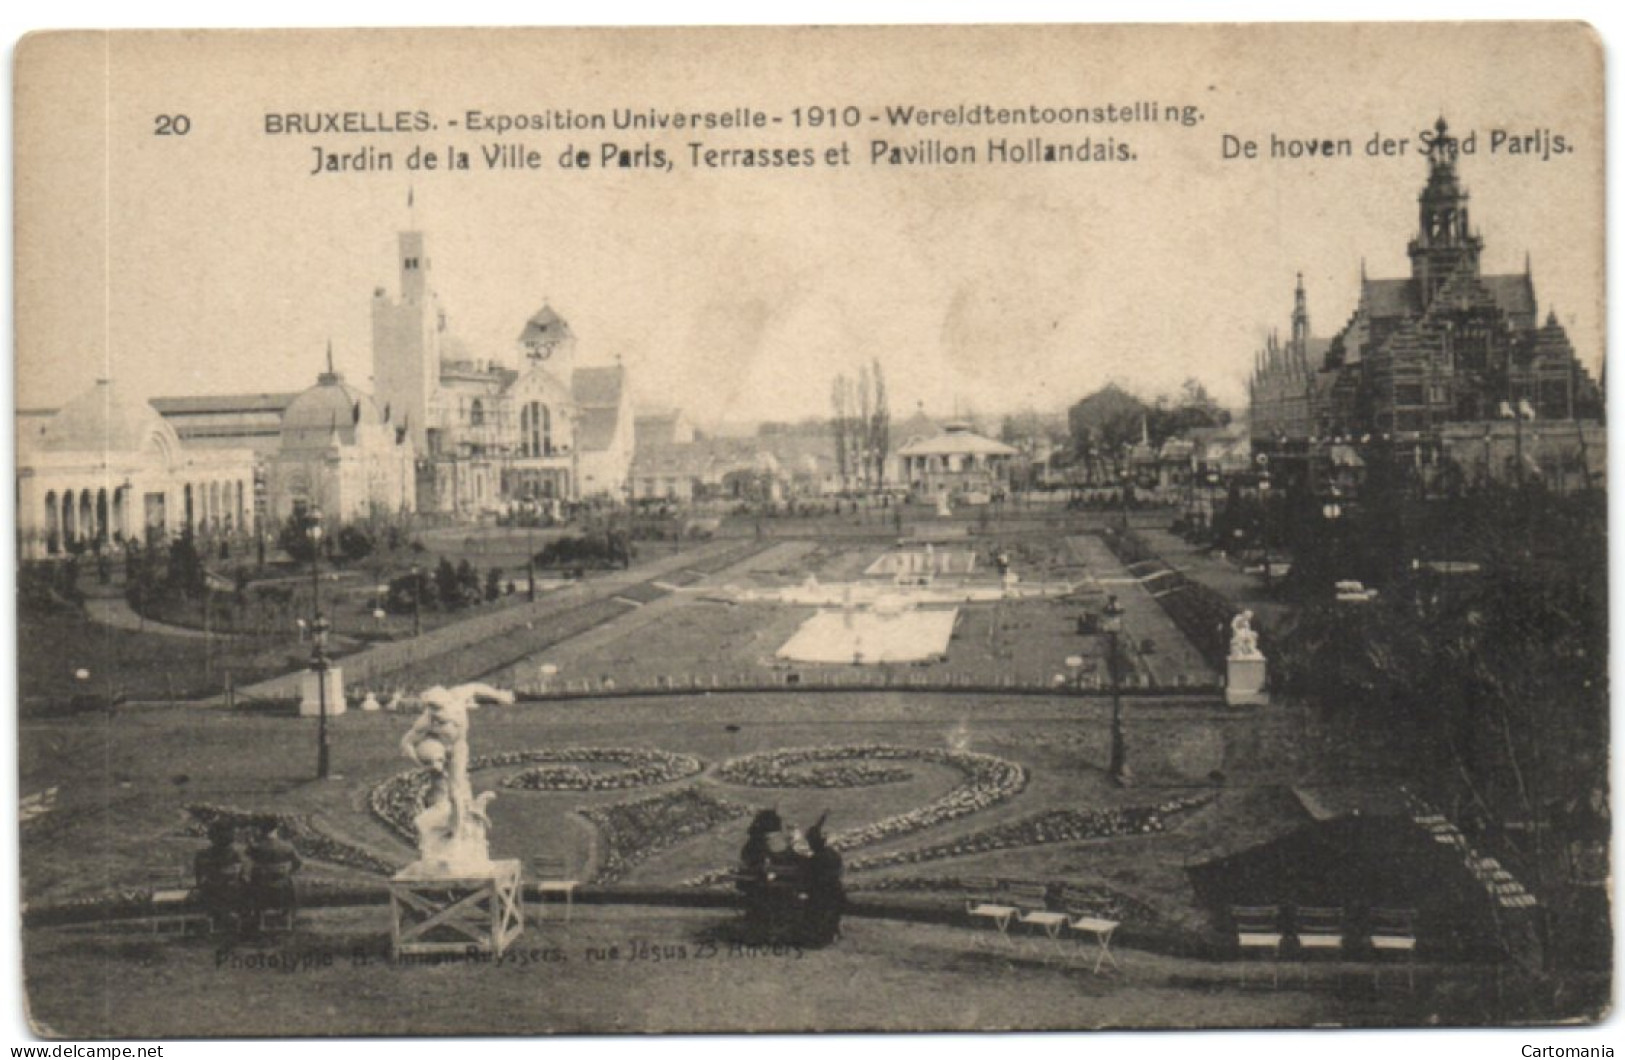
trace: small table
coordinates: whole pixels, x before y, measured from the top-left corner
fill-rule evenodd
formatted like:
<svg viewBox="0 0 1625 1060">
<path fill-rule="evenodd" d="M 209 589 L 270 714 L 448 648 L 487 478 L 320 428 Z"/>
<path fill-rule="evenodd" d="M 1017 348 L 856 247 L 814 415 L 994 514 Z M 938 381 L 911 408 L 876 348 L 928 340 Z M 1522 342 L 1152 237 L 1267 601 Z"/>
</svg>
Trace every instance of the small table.
<svg viewBox="0 0 1625 1060">
<path fill-rule="evenodd" d="M 1098 974 L 1103 963 L 1108 960 L 1112 963 L 1113 967 L 1120 970 L 1120 966 L 1111 950 L 1110 945 L 1113 934 L 1119 926 L 1119 922 L 1088 916 L 1079 916 L 1071 921 L 1070 926 L 1075 931 L 1094 935 L 1099 948 L 1099 953 L 1093 969 L 1094 974 Z"/>
<path fill-rule="evenodd" d="M 482 953 L 499 957 L 524 928 L 520 881 L 520 861 L 515 859 L 494 861 L 480 869 L 453 869 L 441 874 L 413 865 L 390 880 L 392 919 L 392 946 L 394 955 Z"/>
<path fill-rule="evenodd" d="M 1003 904 L 990 900 L 972 899 L 967 901 L 967 914 L 973 918 L 990 920 L 1005 939 L 1009 939 L 1009 926 L 1012 920 L 1020 911 L 1016 906 Z"/>
<path fill-rule="evenodd" d="M 1068 918 L 1064 913 L 1045 910 L 1023 910 L 1017 915 L 1020 923 L 1042 928 L 1054 948 L 1059 951 L 1061 945 L 1060 940 L 1060 930 L 1068 924 Z"/>
</svg>

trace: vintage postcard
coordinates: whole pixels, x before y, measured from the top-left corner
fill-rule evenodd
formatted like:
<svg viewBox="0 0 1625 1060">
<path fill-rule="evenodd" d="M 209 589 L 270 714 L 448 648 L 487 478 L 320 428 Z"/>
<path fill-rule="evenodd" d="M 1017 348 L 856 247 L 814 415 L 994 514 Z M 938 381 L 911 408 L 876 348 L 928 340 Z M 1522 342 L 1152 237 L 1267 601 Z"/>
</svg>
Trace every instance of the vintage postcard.
<svg viewBox="0 0 1625 1060">
<path fill-rule="evenodd" d="M 15 45 L 14 169 L 21 930 L 27 1021 L 43 1039 L 1553 1025 L 1600 1021 L 1612 998 L 1606 509 L 1603 46 L 1581 23 L 41 33 Z"/>
</svg>

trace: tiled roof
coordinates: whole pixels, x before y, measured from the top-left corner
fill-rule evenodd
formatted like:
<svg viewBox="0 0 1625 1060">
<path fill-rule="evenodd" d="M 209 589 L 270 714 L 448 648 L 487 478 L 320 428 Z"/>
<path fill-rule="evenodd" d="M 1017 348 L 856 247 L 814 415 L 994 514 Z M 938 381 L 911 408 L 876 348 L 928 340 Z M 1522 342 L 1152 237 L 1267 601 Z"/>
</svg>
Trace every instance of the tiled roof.
<svg viewBox="0 0 1625 1060">
<path fill-rule="evenodd" d="M 624 368 L 618 366 L 576 368 L 572 373 L 571 381 L 572 393 L 577 405 L 583 408 L 618 408 L 621 402 L 624 379 Z"/>
<path fill-rule="evenodd" d="M 150 403 L 162 416 L 215 413 L 268 412 L 282 414 L 299 392 L 276 393 L 246 393 L 152 398 Z"/>
<path fill-rule="evenodd" d="M 575 439 L 577 451 L 605 451 L 613 444 L 619 418 L 618 410 L 614 408 L 583 407 L 578 414 L 575 425 Z"/>
</svg>

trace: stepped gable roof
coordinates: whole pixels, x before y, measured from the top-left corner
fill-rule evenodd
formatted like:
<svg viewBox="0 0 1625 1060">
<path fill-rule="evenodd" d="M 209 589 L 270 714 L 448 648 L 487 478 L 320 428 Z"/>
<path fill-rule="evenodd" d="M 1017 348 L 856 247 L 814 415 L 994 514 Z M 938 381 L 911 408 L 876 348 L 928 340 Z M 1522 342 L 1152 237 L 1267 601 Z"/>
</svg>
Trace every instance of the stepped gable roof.
<svg viewBox="0 0 1625 1060">
<path fill-rule="evenodd" d="M 574 369 L 571 376 L 572 395 L 580 408 L 620 408 L 626 372 L 621 365 L 604 367 L 584 367 Z"/>
<path fill-rule="evenodd" d="M 101 379 L 92 387 L 80 393 L 40 426 L 31 447 L 43 451 L 97 453 L 137 453 L 154 442 L 172 452 L 179 449 L 180 441 L 174 430 L 149 402 L 127 393 L 108 379 Z"/>
<path fill-rule="evenodd" d="M 1575 357 L 1575 352 L 1565 330 L 1557 319 L 1555 313 L 1549 313 L 1546 322 L 1533 332 L 1532 353 L 1536 360 L 1559 359 L 1566 361 Z M 1576 365 L 1580 372 L 1588 377 L 1583 367 Z"/>
<path fill-rule="evenodd" d="M 381 413 L 369 395 L 344 382 L 340 372 L 321 373 L 316 385 L 300 393 L 288 406 L 283 416 L 280 446 L 284 449 L 327 448 L 335 436 L 341 445 L 355 445 L 358 426 L 380 426 L 384 421 Z"/>
</svg>

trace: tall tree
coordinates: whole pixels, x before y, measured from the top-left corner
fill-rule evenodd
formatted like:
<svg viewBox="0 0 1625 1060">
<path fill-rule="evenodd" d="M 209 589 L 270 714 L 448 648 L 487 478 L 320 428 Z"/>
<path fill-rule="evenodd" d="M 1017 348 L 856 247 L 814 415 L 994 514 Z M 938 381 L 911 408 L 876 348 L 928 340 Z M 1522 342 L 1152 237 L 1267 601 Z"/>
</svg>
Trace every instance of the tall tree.
<svg viewBox="0 0 1625 1060">
<path fill-rule="evenodd" d="M 866 488 L 869 484 L 871 468 L 870 425 L 872 386 L 869 369 L 867 365 L 859 367 L 856 404 L 853 435 L 858 439 L 857 473 L 859 488 Z"/>
<path fill-rule="evenodd" d="M 873 409 L 869 426 L 869 449 L 874 468 L 874 481 L 877 489 L 884 489 L 885 467 L 890 445 L 890 414 L 884 375 L 878 357 L 872 364 L 872 377 L 874 390 Z"/>
<path fill-rule="evenodd" d="M 846 487 L 848 476 L 848 444 L 847 431 L 849 419 L 847 404 L 847 381 L 845 375 L 837 375 L 832 385 L 832 422 L 834 437 L 835 460 L 843 491 Z"/>
</svg>

